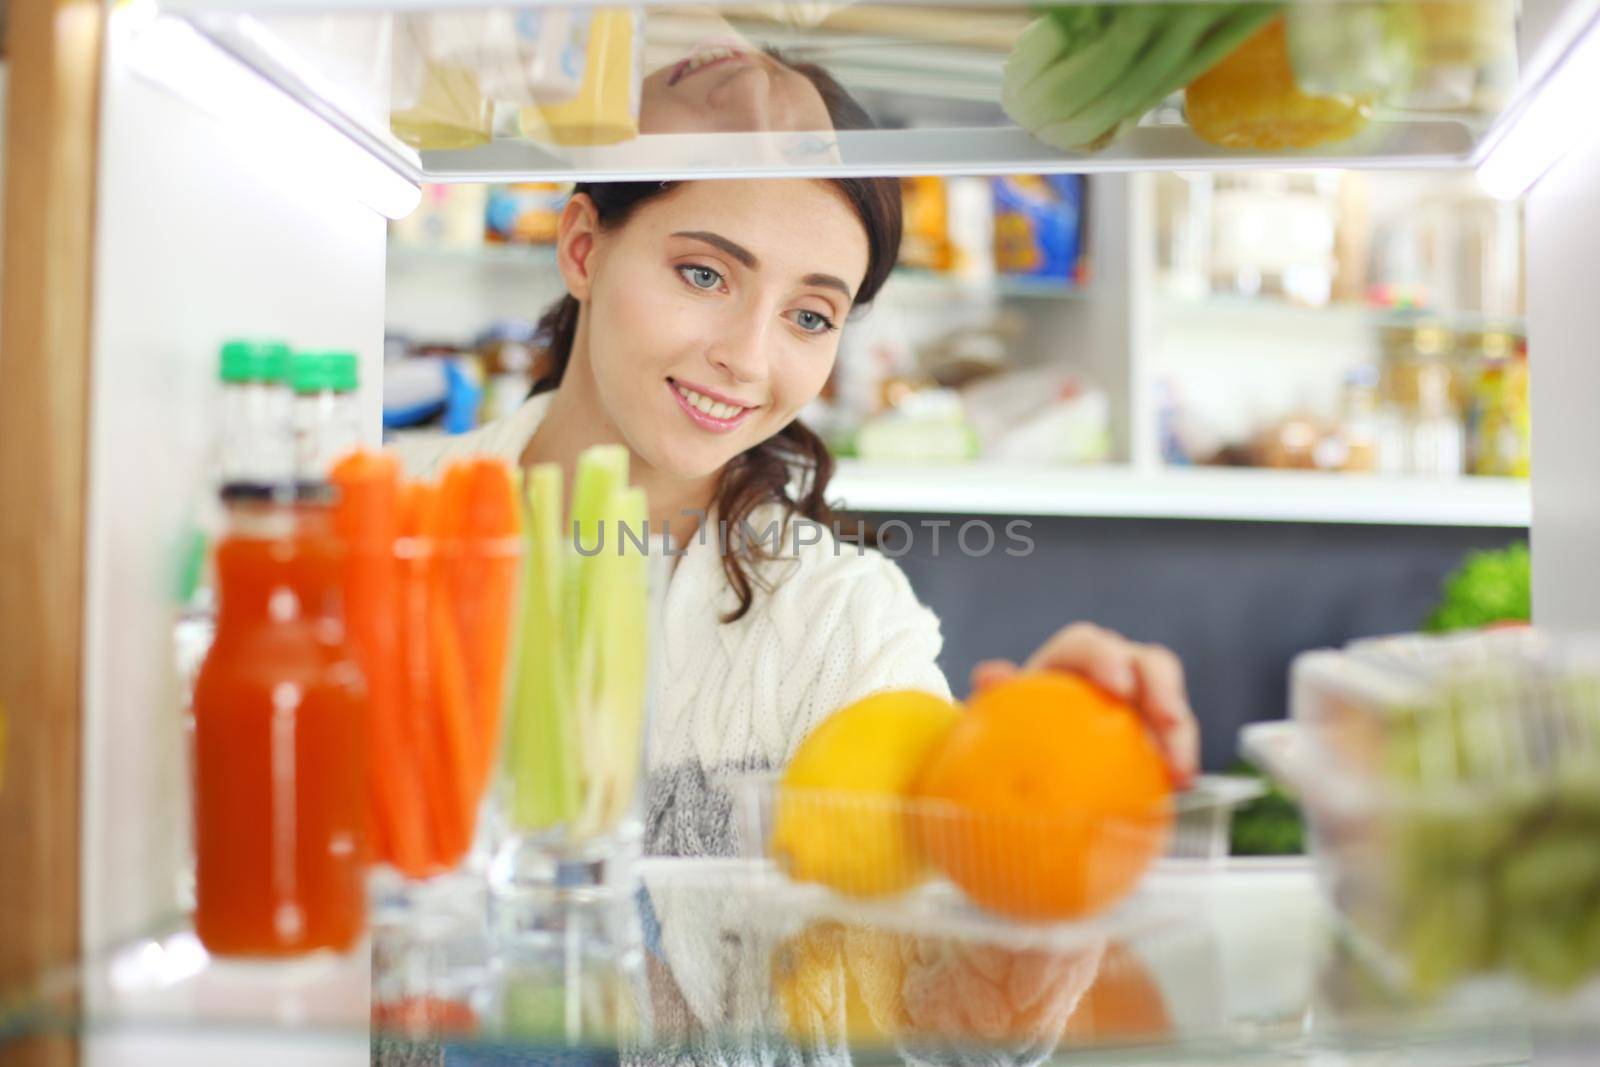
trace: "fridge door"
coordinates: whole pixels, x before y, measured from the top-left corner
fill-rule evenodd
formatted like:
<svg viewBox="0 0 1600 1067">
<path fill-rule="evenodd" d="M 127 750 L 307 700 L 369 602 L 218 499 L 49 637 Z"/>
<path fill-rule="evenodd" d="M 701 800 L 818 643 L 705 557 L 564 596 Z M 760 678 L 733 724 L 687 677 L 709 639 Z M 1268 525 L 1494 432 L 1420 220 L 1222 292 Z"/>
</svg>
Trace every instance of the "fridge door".
<svg viewBox="0 0 1600 1067">
<path fill-rule="evenodd" d="M 361 354 L 369 439 L 376 440 L 384 293 L 385 218 L 351 195 L 349 183 L 323 180 L 339 163 L 314 138 L 327 127 L 280 93 L 267 97 L 258 138 L 234 139 L 219 119 L 130 69 L 128 41 L 112 19 L 103 71 L 90 382 L 89 482 L 83 689 L 83 943 L 88 949 L 130 936 L 179 906 L 187 831 L 184 717 L 171 666 L 180 574 L 212 487 L 217 440 L 217 345 L 228 337 L 280 337 L 295 345 L 346 348 Z"/>
</svg>

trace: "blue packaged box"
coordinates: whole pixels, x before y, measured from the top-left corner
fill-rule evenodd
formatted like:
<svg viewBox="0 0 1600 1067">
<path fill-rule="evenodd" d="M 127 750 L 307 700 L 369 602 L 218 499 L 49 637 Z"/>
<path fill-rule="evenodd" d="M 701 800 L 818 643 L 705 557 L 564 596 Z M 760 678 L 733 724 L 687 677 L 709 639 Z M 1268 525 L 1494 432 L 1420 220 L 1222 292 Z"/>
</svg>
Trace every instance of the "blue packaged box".
<svg viewBox="0 0 1600 1067">
<path fill-rule="evenodd" d="M 1085 183 L 1081 175 L 1020 176 L 993 178 L 996 269 L 1002 274 L 1042 279 L 1054 279 L 1075 285 L 1079 280 L 1082 245 L 1082 229 Z"/>
</svg>

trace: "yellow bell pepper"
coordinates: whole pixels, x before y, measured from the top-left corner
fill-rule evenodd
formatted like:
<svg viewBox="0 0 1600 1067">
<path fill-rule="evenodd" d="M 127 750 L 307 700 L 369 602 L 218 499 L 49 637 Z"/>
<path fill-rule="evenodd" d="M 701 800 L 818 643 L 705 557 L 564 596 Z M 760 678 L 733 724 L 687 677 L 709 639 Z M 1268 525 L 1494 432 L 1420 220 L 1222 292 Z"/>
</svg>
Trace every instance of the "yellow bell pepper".
<svg viewBox="0 0 1600 1067">
<path fill-rule="evenodd" d="M 1289 59 L 1284 17 L 1275 18 L 1223 60 L 1185 88 L 1186 112 L 1191 129 L 1205 141 L 1227 148 L 1266 150 L 1311 147 L 1352 137 L 1365 127 L 1372 108 L 1369 98 L 1344 95 L 1315 96 L 1304 93 L 1295 82 Z"/>
</svg>

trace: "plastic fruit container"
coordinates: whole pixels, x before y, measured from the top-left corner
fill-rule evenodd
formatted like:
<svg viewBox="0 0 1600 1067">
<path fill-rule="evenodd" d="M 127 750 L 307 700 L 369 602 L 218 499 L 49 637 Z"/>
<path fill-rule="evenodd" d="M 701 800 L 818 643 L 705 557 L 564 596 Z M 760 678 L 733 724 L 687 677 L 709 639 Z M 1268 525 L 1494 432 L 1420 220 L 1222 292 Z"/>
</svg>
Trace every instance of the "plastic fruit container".
<svg viewBox="0 0 1600 1067">
<path fill-rule="evenodd" d="M 731 780 L 742 856 L 760 862 L 749 864 L 753 886 L 768 902 L 912 933 L 963 934 L 1024 944 L 1069 944 L 1085 936 L 1124 934 L 1137 927 L 1171 918 L 1150 886 L 1153 874 L 1176 864 L 1187 877 L 1219 866 L 1227 856 L 1232 810 L 1261 793 L 1261 784 L 1249 779 L 1203 776 L 1192 788 L 1173 797 L 1169 811 L 1156 818 L 1133 820 L 998 819 L 970 813 L 950 804 L 830 791 L 782 789 L 775 774 L 754 774 Z M 795 862 L 769 854 L 780 811 L 800 812 L 811 827 L 807 871 L 824 873 L 813 881 L 799 876 Z M 1084 902 L 1070 917 L 1034 914 L 1027 904 L 1040 898 Z M 946 867 L 960 867 L 960 887 L 928 858 L 931 851 L 944 855 Z M 905 837 L 886 848 L 881 838 L 894 833 Z M 881 886 L 905 887 L 895 892 L 874 892 Z"/>
<path fill-rule="evenodd" d="M 1315 651 L 1296 658 L 1291 677 L 1292 723 L 1247 727 L 1243 748 L 1300 799 L 1321 886 L 1334 909 L 1398 987 L 1430 996 L 1469 976 L 1510 971 L 1543 990 L 1567 992 L 1600 971 L 1600 643 L 1592 638 L 1549 638 L 1527 630 L 1435 638 L 1416 636 L 1359 643 L 1342 652 Z"/>
</svg>

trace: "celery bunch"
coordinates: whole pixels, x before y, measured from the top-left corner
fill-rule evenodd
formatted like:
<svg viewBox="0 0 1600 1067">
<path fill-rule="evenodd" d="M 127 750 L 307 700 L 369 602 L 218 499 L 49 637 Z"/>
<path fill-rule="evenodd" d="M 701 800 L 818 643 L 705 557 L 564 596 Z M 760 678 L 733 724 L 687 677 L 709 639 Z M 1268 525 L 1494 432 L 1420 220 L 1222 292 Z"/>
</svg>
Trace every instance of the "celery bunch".
<svg viewBox="0 0 1600 1067">
<path fill-rule="evenodd" d="M 570 840 L 581 841 L 610 829 L 632 801 L 640 767 L 646 697 L 648 595 L 646 501 L 643 490 L 628 487 L 628 454 L 622 446 L 596 446 L 581 455 L 574 480 L 571 522 L 562 523 L 562 472 L 556 464 L 537 464 L 527 472 L 524 489 L 528 508 L 523 612 L 505 744 L 508 816 L 517 830 L 538 831 L 564 827 Z"/>
<path fill-rule="evenodd" d="M 1206 72 L 1281 10 L 1278 3 L 1151 3 L 1059 6 L 1027 25 L 1006 61 L 1001 104 L 1013 120 L 1053 148 L 1097 150 L 1108 145 L 1168 96 Z"/>
</svg>

